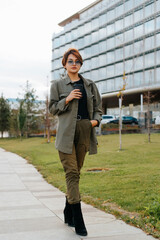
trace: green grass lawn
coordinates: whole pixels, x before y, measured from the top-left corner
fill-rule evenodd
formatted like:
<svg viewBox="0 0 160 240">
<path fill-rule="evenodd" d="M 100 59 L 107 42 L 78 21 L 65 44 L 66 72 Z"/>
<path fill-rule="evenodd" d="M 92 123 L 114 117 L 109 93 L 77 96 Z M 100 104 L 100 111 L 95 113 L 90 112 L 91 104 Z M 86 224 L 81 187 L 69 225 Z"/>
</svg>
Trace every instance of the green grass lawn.
<svg viewBox="0 0 160 240">
<path fill-rule="evenodd" d="M 122 135 L 122 146 L 123 150 L 119 151 L 119 135 L 108 135 L 98 137 L 98 155 L 87 155 L 85 161 L 81 174 L 80 189 L 83 200 L 91 204 L 108 212 L 113 213 L 127 222 L 138 226 L 157 237 L 160 237 L 160 134 L 151 134 L 151 143 L 147 143 L 147 135 L 139 134 L 128 134 L 126 135 Z M 12 152 L 14 152 L 24 157 L 31 163 L 37 167 L 47 181 L 57 187 L 62 191 L 66 191 L 65 180 L 65 176 L 56 150 L 53 142 L 49 144 L 42 138 L 21 139 L 0 139 L 0 147 Z M 97 167 L 108 168 L 110 169 L 108 171 L 96 172 L 89 172 L 88 169 Z M 152 214 L 153 210 L 157 214 Z"/>
</svg>

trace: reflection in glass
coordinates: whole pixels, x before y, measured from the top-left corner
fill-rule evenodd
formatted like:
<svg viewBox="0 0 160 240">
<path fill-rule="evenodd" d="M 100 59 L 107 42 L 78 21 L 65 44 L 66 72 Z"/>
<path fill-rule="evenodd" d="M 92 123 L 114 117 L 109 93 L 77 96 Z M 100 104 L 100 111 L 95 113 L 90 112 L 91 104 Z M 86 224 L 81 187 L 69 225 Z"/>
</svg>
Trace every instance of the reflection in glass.
<svg viewBox="0 0 160 240">
<path fill-rule="evenodd" d="M 120 75 L 123 74 L 124 70 L 123 69 L 123 62 L 119 62 L 121 63 L 116 63 L 115 66 L 115 73 L 116 75 Z"/>
<path fill-rule="evenodd" d="M 115 48 L 114 47 L 115 44 L 114 43 L 115 38 L 112 37 L 112 38 L 107 39 L 107 49 Z"/>
<path fill-rule="evenodd" d="M 144 72 L 144 81 L 145 85 L 149 85 L 154 82 L 154 69 L 150 70 L 148 70 Z"/>
<path fill-rule="evenodd" d="M 156 82 L 159 82 L 160 84 L 160 68 L 156 68 Z"/>
<path fill-rule="evenodd" d="M 105 38 L 106 36 L 106 27 L 104 28 L 99 29 L 99 39 Z"/>
<path fill-rule="evenodd" d="M 157 17 L 156 22 L 156 29 L 160 29 L 160 17 Z"/>
<path fill-rule="evenodd" d="M 138 26 L 137 25 L 134 29 L 134 33 L 136 39 L 137 38 L 143 35 L 143 25 L 142 24 Z"/>
<path fill-rule="evenodd" d="M 115 61 L 120 61 L 118 60 L 123 59 L 123 48 L 118 48 L 120 49 L 116 49 L 115 52 Z"/>
<path fill-rule="evenodd" d="M 116 47 L 122 44 L 123 44 L 123 33 L 116 35 L 115 38 L 115 43 Z"/>
<path fill-rule="evenodd" d="M 156 53 L 156 63 L 159 64 L 160 64 L 160 51 L 159 49 Z"/>
<path fill-rule="evenodd" d="M 112 23 L 114 24 L 107 25 L 107 36 L 108 36 L 114 33 L 114 25 L 116 24 Z"/>
<path fill-rule="evenodd" d="M 113 62 L 114 62 L 115 58 L 115 56 L 114 58 L 115 52 L 113 51 L 109 51 L 109 53 L 108 51 L 106 55 L 107 57 L 107 64 L 109 64 Z"/>
<path fill-rule="evenodd" d="M 143 81 L 143 72 L 137 72 L 139 73 L 134 73 L 134 78 L 133 79 L 134 83 L 134 87 L 137 87 L 142 85 Z"/>
<path fill-rule="evenodd" d="M 107 78 L 107 74 L 106 67 L 102 67 L 104 68 L 100 68 L 99 71 L 99 79 L 103 79 Z"/>
<path fill-rule="evenodd" d="M 124 69 L 126 73 L 128 73 L 132 71 L 133 69 L 133 59 L 125 61 L 125 69 Z"/>
<path fill-rule="evenodd" d="M 143 8 L 134 12 L 134 22 L 135 22 L 139 21 L 143 19 Z"/>
<path fill-rule="evenodd" d="M 149 5 L 148 5 L 144 8 L 145 10 L 145 18 L 153 14 L 154 12 L 154 3 L 153 3 Z"/>
<path fill-rule="evenodd" d="M 102 66 L 107 64 L 107 58 L 106 54 L 103 54 L 99 56 L 99 65 Z"/>
<path fill-rule="evenodd" d="M 134 61 L 134 69 L 135 71 L 141 69 L 143 69 L 143 56 L 139 56 L 135 58 Z"/>
<path fill-rule="evenodd" d="M 145 68 L 149 67 L 154 65 L 154 53 L 148 53 L 150 54 L 146 54 L 145 57 Z"/>
<path fill-rule="evenodd" d="M 147 33 L 154 31 L 155 27 L 154 29 L 154 20 L 150 20 L 152 21 L 149 21 L 144 24 L 145 26 L 145 34 L 149 34 Z"/>
<path fill-rule="evenodd" d="M 107 78 L 113 76 L 114 74 L 114 65 L 110 65 L 112 66 L 108 66 L 107 69 Z"/>
<path fill-rule="evenodd" d="M 141 41 L 135 42 L 134 45 L 134 54 L 138 55 L 139 54 L 142 52 L 143 52 L 144 48 L 144 45 L 142 39 Z"/>
<path fill-rule="evenodd" d="M 154 36 L 150 37 L 149 37 L 145 39 L 145 50 L 148 50 L 154 48 Z"/>
<path fill-rule="evenodd" d="M 103 52 L 107 50 L 106 41 L 107 40 L 100 42 L 99 43 L 99 52 Z"/>
<path fill-rule="evenodd" d="M 125 48 L 125 58 L 129 57 L 133 55 L 133 45 L 132 44 L 130 45 L 125 46 L 124 50 Z"/>
<path fill-rule="evenodd" d="M 123 19 L 119 19 L 121 20 L 117 20 L 115 23 L 115 32 L 120 31 L 123 27 Z"/>
<path fill-rule="evenodd" d="M 159 47 L 160 45 L 160 33 L 156 34 L 156 47 Z"/>
<path fill-rule="evenodd" d="M 127 27 L 131 25 L 132 25 L 133 21 L 133 14 L 131 14 L 127 16 L 124 18 L 125 27 Z"/>
<path fill-rule="evenodd" d="M 131 29 L 125 32 L 125 36 L 124 39 L 125 37 L 125 42 L 132 41 L 133 39 L 133 29 Z"/>
</svg>

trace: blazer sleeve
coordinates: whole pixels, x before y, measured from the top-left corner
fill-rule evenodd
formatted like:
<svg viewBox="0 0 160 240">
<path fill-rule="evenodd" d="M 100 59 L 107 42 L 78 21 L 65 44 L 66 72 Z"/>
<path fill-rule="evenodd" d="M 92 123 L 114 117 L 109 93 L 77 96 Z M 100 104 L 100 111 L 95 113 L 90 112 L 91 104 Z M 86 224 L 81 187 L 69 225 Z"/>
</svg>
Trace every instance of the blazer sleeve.
<svg viewBox="0 0 160 240">
<path fill-rule="evenodd" d="M 50 91 L 50 98 L 49 109 L 50 113 L 52 113 L 54 115 L 58 115 L 64 112 L 68 109 L 69 105 L 69 104 L 70 103 L 66 104 L 66 98 L 60 99 L 59 94 L 58 88 L 58 84 L 57 81 L 54 81 L 51 86 Z"/>
<path fill-rule="evenodd" d="M 102 118 L 102 100 L 99 92 L 97 87 L 95 83 L 93 81 L 93 90 L 92 88 L 93 94 L 93 120 L 97 120 L 99 124 L 98 123 L 98 127 L 100 123 Z"/>
</svg>

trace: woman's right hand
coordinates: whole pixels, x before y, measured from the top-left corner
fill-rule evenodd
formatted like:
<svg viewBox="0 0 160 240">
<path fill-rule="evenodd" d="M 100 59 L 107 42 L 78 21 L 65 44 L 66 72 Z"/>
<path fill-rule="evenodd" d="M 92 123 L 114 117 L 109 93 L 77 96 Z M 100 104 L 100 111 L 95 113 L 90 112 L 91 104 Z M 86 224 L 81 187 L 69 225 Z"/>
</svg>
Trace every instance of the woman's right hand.
<svg viewBox="0 0 160 240">
<path fill-rule="evenodd" d="M 81 94 L 80 89 L 76 89 L 72 90 L 68 96 L 66 98 L 66 104 L 67 104 L 74 99 L 80 99 L 82 96 L 82 92 Z"/>
</svg>

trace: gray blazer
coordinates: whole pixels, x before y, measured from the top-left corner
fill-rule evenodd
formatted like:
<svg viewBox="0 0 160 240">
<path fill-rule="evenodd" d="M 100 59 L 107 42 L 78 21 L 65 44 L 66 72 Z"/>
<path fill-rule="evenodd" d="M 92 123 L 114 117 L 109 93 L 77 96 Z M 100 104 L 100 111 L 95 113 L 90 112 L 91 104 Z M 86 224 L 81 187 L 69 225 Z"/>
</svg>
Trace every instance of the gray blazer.
<svg viewBox="0 0 160 240">
<path fill-rule="evenodd" d="M 77 120 L 78 104 L 78 99 L 74 99 L 66 105 L 66 98 L 74 88 L 70 78 L 67 74 L 65 77 L 58 80 L 53 81 L 50 91 L 50 98 L 49 111 L 54 115 L 58 115 L 58 126 L 56 140 L 56 148 L 60 151 L 65 153 L 72 154 L 73 144 L 76 125 Z M 101 121 L 102 109 L 102 104 L 101 97 L 98 91 L 96 84 L 92 81 L 84 78 L 80 75 L 83 81 L 87 96 L 87 104 L 89 116 L 89 120 L 96 120 Z M 90 141 L 89 154 L 97 154 L 97 141 L 95 133 L 95 128 L 92 128 L 90 137 Z"/>
</svg>

